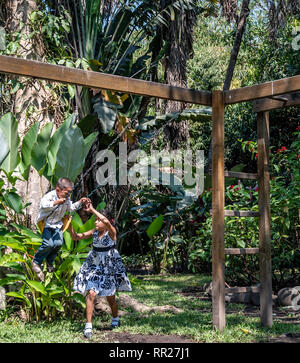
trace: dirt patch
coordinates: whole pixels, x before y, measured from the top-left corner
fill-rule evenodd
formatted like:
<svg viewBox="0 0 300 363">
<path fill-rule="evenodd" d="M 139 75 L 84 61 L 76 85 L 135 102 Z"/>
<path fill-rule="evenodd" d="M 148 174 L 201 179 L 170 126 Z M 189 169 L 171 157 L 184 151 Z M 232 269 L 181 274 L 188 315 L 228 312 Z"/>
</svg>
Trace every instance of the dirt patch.
<svg viewBox="0 0 300 363">
<path fill-rule="evenodd" d="M 126 332 L 102 331 L 98 332 L 93 336 L 99 337 L 99 341 L 107 343 L 165 343 L 196 343 L 189 338 L 181 336 L 173 335 L 153 335 L 131 334 Z"/>
<path fill-rule="evenodd" d="M 300 334 L 286 333 L 288 334 L 283 334 L 277 337 L 271 338 L 265 342 L 270 343 L 300 343 Z"/>
</svg>

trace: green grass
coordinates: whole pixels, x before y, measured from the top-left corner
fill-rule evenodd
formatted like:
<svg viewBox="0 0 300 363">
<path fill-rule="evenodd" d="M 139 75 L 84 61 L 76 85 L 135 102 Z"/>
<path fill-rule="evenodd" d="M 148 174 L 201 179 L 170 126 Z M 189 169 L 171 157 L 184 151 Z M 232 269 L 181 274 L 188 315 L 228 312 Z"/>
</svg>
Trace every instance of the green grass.
<svg viewBox="0 0 300 363">
<path fill-rule="evenodd" d="M 187 337 L 199 342 L 257 342 L 286 333 L 300 333 L 300 324 L 284 323 L 274 316 L 273 329 L 261 327 L 259 317 L 246 316 L 243 312 L 245 305 L 241 304 L 226 304 L 226 327 L 222 333 L 212 329 L 211 301 L 177 294 L 186 286 L 201 286 L 206 282 L 210 281 L 211 276 L 197 275 L 162 275 L 158 276 L 144 276 L 142 287 L 134 286 L 131 296 L 141 302 L 149 306 L 166 305 L 172 305 L 184 311 L 178 314 L 166 313 L 147 313 L 142 314 L 128 310 L 127 314 L 122 317 L 122 325 L 114 331 L 136 334 L 178 335 Z M 76 320 L 62 319 L 53 322 L 25 323 L 17 318 L 8 317 L 0 323 L 0 342 L 87 342 L 82 336 L 84 321 L 82 317 Z M 108 327 L 111 318 L 108 316 L 96 317 L 94 321 L 95 333 L 92 341 L 101 341 L 102 337 L 101 327 Z"/>
</svg>

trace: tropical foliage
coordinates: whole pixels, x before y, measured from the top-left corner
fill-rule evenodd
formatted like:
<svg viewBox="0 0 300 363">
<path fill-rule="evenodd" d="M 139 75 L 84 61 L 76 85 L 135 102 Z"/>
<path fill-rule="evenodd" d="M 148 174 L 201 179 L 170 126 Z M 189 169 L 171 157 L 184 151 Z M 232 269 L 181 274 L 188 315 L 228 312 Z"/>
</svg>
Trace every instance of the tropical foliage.
<svg viewBox="0 0 300 363">
<path fill-rule="evenodd" d="M 41 176 L 45 176 L 51 183 L 54 186 L 59 177 L 66 176 L 74 181 L 83 168 L 85 159 L 93 142 L 97 136 L 97 131 L 84 138 L 80 129 L 74 122 L 75 118 L 73 116 L 69 116 L 56 131 L 52 133 L 54 124 L 50 123 L 47 124 L 40 130 L 37 122 L 32 125 L 24 137 L 20 148 L 20 140 L 17 129 L 18 127 L 16 118 L 10 113 L 6 113 L 0 120 L 0 126 L 4 141 L 4 145 L 7 145 L 9 151 L 6 156 L 2 161 L 0 165 L 1 170 L 7 175 L 11 175 L 18 169 L 22 176 L 27 181 L 31 165 L 35 168 Z M 73 152 L 74 143 L 76 146 L 76 153 Z"/>
<path fill-rule="evenodd" d="M 154 272 L 211 272 L 211 181 L 209 175 L 205 175 L 205 190 L 197 200 L 190 198 L 190 189 L 184 184 L 130 186 L 125 191 L 114 187 L 110 194 L 95 182 L 96 153 L 107 148 L 117 150 L 116 141 L 125 141 L 131 150 L 140 149 L 148 154 L 155 146 L 160 152 L 167 146 L 165 128 L 172 123 L 189 122 L 189 146 L 193 151 L 204 150 L 207 161 L 211 139 L 211 110 L 190 105 L 186 110 L 159 114 L 162 106 L 158 101 L 128 94 L 67 85 L 45 84 L 54 103 L 45 106 L 45 112 L 59 114 L 59 118 L 42 126 L 37 118 L 37 109 L 34 102 L 27 104 L 25 132 L 20 133 L 18 116 L 12 112 L 15 97 L 30 86 L 30 81 L 1 75 L 0 162 L 0 265 L 2 269 L 0 284 L 8 289 L 7 297 L 21 304 L 30 320 L 52 319 L 59 315 L 72 315 L 85 304 L 82 296 L 72 291 L 72 281 L 88 251 L 91 241 L 85 240 L 76 244 L 67 231 L 64 235 L 65 242 L 56 260 L 56 267 L 53 273 L 47 273 L 45 283 L 39 282 L 32 270 L 32 257 L 41 242 L 41 234 L 28 228 L 23 217 L 30 202 L 29 196 L 21 197 L 17 186 L 20 180 L 28 181 L 32 167 L 53 187 L 60 176 L 66 176 L 75 182 L 75 192 L 81 194 L 83 184 L 86 194 L 93 192 L 92 199 L 100 210 L 109 203 L 109 194 L 117 206 L 118 236 L 119 250 L 129 260 L 131 254 L 151 263 Z M 182 39 L 182 23 L 188 11 L 195 10 L 198 21 L 194 28 L 193 46 L 185 60 L 193 54 L 187 65 L 187 85 L 192 88 L 210 90 L 222 88 L 236 33 L 237 8 L 231 12 L 224 5 L 229 2 L 181 0 L 160 2 L 140 1 L 64 0 L 39 2 L 29 16 L 28 24 L 20 24 L 19 31 L 8 33 L 6 49 L 0 53 L 19 56 L 23 41 L 33 40 L 42 46 L 44 59 L 53 64 L 148 80 L 165 81 L 166 65 L 170 55 L 170 40 L 166 35 L 172 22 L 178 22 L 178 40 Z M 271 152 L 271 189 L 273 282 L 276 289 L 299 278 L 299 195 L 300 129 L 299 108 L 270 112 Z M 270 32 L 269 12 L 253 3 L 231 83 L 232 88 L 244 86 L 299 74 L 299 52 L 292 49 L 293 31 L 297 24 L 297 15 L 290 7 L 286 9 L 284 21 Z M 251 104 L 243 104 L 226 107 L 226 136 L 225 163 L 229 170 L 256 172 L 256 117 Z M 258 247 L 258 223 L 256 218 L 226 218 L 226 247 Z M 226 209 L 258 209 L 258 192 L 256 183 L 226 179 Z M 226 261 L 226 281 L 238 285 L 254 284 L 258 281 L 258 259 L 252 256 L 237 258 L 231 255 Z M 75 231 L 84 232 L 94 227 L 94 216 L 83 221 L 76 213 L 72 221 Z M 155 167 L 159 172 L 159 177 L 174 176 L 171 167 L 163 171 L 158 163 Z"/>
</svg>

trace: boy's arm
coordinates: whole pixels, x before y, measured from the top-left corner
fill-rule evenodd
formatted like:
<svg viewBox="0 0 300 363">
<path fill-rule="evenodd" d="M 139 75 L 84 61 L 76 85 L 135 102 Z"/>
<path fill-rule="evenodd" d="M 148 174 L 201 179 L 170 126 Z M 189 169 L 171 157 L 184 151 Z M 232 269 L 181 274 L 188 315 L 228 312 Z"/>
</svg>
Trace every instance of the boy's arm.
<svg viewBox="0 0 300 363">
<path fill-rule="evenodd" d="M 64 203 L 66 200 L 65 198 L 61 198 L 54 201 L 52 199 L 51 195 L 48 194 L 44 195 L 40 202 L 40 208 L 46 212 L 50 212 L 55 209 L 56 206 Z"/>
<path fill-rule="evenodd" d="M 69 201 L 69 205 L 68 210 L 71 212 L 73 212 L 77 210 L 81 207 L 82 204 L 86 203 L 87 199 L 88 198 L 81 198 L 80 200 L 74 203 L 70 200 Z"/>
</svg>

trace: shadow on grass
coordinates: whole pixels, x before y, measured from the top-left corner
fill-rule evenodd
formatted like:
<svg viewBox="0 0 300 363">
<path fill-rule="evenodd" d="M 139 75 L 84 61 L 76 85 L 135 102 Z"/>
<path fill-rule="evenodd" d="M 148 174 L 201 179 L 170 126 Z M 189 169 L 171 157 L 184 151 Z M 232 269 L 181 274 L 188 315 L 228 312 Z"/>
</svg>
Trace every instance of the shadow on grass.
<svg viewBox="0 0 300 363">
<path fill-rule="evenodd" d="M 226 304 L 226 326 L 222 333 L 212 328 L 212 309 L 211 300 L 201 299 L 201 296 L 183 296 L 179 293 L 183 288 L 201 286 L 206 282 L 210 281 L 208 276 L 182 275 L 178 276 L 148 276 L 144 278 L 144 290 L 138 289 L 132 292 L 132 297 L 148 305 L 171 305 L 185 310 L 181 313 L 176 314 L 170 313 L 152 313 L 142 314 L 134 312 L 130 312 L 121 319 L 124 320 L 123 327 L 120 331 L 136 334 L 163 335 L 174 334 L 189 337 L 198 342 L 257 342 L 266 341 L 269 337 L 279 335 L 283 333 L 300 333 L 300 324 L 288 323 L 274 320 L 273 328 L 262 327 L 260 323 L 259 312 L 254 312 L 247 313 L 249 307 L 244 304 Z"/>
</svg>

